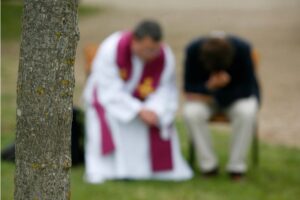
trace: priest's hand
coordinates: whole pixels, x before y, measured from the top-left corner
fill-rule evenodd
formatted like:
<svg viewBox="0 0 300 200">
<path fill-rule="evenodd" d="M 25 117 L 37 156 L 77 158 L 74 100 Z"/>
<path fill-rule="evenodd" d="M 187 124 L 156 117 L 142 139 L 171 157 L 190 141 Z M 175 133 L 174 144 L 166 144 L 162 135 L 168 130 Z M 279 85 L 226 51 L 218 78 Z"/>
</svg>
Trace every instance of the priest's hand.
<svg viewBox="0 0 300 200">
<path fill-rule="evenodd" d="M 219 72 L 213 73 L 210 77 L 206 84 L 206 87 L 210 90 L 214 90 L 222 88 L 229 84 L 230 80 L 231 82 L 231 78 L 230 76 L 227 72 L 223 71 L 221 71 Z"/>
<path fill-rule="evenodd" d="M 158 124 L 158 117 L 156 113 L 150 110 L 146 109 L 142 109 L 139 113 L 139 116 L 147 125 L 152 126 L 157 126 Z"/>
</svg>

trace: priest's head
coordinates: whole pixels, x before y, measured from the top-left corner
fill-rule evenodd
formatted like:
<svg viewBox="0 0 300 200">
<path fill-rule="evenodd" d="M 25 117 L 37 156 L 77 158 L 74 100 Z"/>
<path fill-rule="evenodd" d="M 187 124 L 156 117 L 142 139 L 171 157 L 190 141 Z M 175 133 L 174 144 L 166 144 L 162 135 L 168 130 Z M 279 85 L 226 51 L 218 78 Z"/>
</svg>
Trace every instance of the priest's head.
<svg viewBox="0 0 300 200">
<path fill-rule="evenodd" d="M 161 42 L 163 38 L 163 35 L 161 27 L 158 22 L 157 22 L 153 20 L 144 20 L 137 25 L 133 31 L 132 49 L 133 53 L 137 55 L 139 58 L 146 62 L 151 60 L 155 58 L 159 55 Z"/>
</svg>

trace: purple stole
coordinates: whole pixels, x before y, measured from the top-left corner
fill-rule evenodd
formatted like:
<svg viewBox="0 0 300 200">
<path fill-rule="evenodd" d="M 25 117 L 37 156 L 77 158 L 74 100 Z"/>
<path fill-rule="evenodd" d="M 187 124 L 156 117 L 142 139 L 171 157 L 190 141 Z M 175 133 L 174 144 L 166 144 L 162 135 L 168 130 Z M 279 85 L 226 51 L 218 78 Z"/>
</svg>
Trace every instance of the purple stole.
<svg viewBox="0 0 300 200">
<path fill-rule="evenodd" d="M 101 147 L 101 151 L 102 155 L 107 155 L 111 153 L 115 150 L 115 146 L 113 141 L 111 131 L 107 122 L 106 116 L 105 115 L 105 111 L 103 107 L 97 97 L 97 90 L 95 89 L 93 93 L 93 105 L 96 111 L 99 122 L 101 127 L 100 132 L 101 142 L 102 140 Z"/>
<path fill-rule="evenodd" d="M 138 85 L 133 92 L 133 96 L 143 101 L 158 87 L 165 63 L 165 57 L 163 49 L 161 47 L 159 54 L 155 59 L 151 61 L 146 63 L 143 70 L 141 78 Z M 152 166 L 152 170 L 155 172 L 167 170 L 171 170 L 173 167 L 171 140 L 162 140 L 160 136 L 160 128 L 153 126 L 149 128 L 150 150 L 150 154 Z M 132 69 L 132 65 L 131 61 L 132 55 L 131 49 L 132 33 L 130 32 L 124 32 L 118 44 L 117 51 L 117 65 L 119 68 L 120 77 L 126 82 L 131 78 Z M 101 127 L 101 135 L 102 147 L 101 151 L 103 155 L 111 154 L 115 149 L 110 129 L 106 121 L 104 108 L 102 107 L 97 98 L 96 89 L 94 95 L 94 106 L 98 116 Z"/>
</svg>

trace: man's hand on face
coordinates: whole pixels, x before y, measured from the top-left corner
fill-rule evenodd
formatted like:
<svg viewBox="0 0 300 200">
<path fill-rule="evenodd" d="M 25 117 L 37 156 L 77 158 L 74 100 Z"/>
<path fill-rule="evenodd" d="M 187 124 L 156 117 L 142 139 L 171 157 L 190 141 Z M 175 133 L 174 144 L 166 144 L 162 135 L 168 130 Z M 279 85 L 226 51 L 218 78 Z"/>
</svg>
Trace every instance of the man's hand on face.
<svg viewBox="0 0 300 200">
<path fill-rule="evenodd" d="M 147 125 L 152 126 L 157 126 L 158 124 L 158 117 L 156 113 L 150 110 L 146 109 L 142 109 L 139 113 L 139 116 Z"/>
<path fill-rule="evenodd" d="M 227 72 L 223 71 L 219 71 L 221 72 L 212 73 L 209 79 L 206 83 L 206 87 L 210 90 L 214 90 L 222 88 L 229 84 L 230 80 L 231 82 L 231 78 L 230 76 Z"/>
</svg>

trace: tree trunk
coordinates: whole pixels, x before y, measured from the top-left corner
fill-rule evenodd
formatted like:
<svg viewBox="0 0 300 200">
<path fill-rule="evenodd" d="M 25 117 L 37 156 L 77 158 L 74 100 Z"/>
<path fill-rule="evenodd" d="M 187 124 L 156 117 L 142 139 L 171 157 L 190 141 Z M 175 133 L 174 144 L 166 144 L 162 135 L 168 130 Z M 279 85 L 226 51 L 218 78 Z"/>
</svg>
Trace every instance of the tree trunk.
<svg viewBox="0 0 300 200">
<path fill-rule="evenodd" d="M 75 55 L 79 33 L 77 26 L 77 9 L 78 5 L 77 0 L 24 0 L 21 47 L 18 74 L 17 93 L 17 105 L 16 162 L 15 185 L 15 199 L 46 200 L 50 200 L 70 199 L 70 184 L 69 175 L 71 164 L 71 157 L 70 153 L 71 137 L 72 107 L 73 91 L 75 83 L 74 76 L 74 67 Z"/>
</svg>

